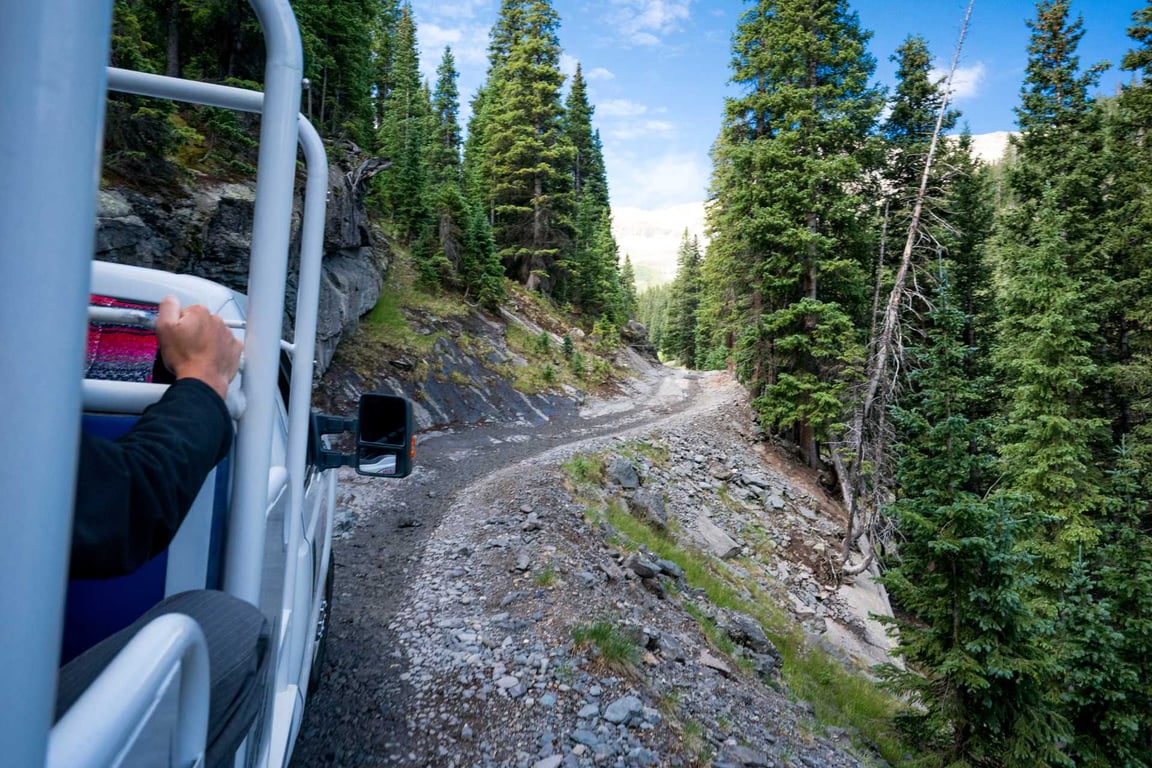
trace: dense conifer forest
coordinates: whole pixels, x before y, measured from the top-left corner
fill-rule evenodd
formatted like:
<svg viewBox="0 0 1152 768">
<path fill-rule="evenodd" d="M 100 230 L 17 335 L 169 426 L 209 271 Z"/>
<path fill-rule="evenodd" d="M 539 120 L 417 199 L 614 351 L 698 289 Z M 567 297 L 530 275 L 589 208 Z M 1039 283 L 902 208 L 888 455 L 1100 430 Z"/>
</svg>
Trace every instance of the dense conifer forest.
<svg viewBox="0 0 1152 768">
<path fill-rule="evenodd" d="M 486 82 L 470 99 L 471 119 L 462 127 L 455 60 L 446 48 L 433 83 L 421 78 L 413 10 L 392 0 L 297 0 L 310 83 L 303 107 L 336 153 L 357 151 L 392 161 L 375 179 L 371 202 L 387 238 L 405 248 L 423 285 L 495 307 L 510 278 L 575 312 L 604 339 L 636 315 L 664 356 L 694 369 L 731 369 L 748 388 L 762 426 L 838 489 L 850 514 L 838 567 L 846 578 L 875 561 L 894 600 L 903 666 L 884 669 L 883 677 L 908 705 L 897 721 L 927 766 L 1152 766 L 1152 141 L 1152 3 L 1132 18 L 1130 48 L 1118 62 L 1132 77 L 1116 96 L 1095 93 L 1100 65 L 1078 60 L 1081 21 L 1067 0 L 1036 3 L 1015 133 L 1005 160 L 992 168 L 973 160 L 960 113 L 950 108 L 924 38 L 910 35 L 896 51 L 874 51 L 847 0 L 760 0 L 749 2 L 732 39 L 731 84 L 714 147 L 706 245 L 684 233 L 675 282 L 635 295 L 631 266 L 613 240 L 606 168 L 582 71 L 566 79 L 560 70 L 560 19 L 550 0 L 503 0 L 490 40 Z M 263 50 L 243 0 L 115 0 L 113 64 L 222 82 L 259 82 Z M 108 173 L 141 185 L 172 184 L 188 169 L 226 175 L 251 170 L 251 124 L 219 109 L 177 109 L 133 97 L 115 97 L 108 116 Z M 891 55 L 899 74 L 890 92 L 874 82 L 875 55 Z"/>
<path fill-rule="evenodd" d="M 873 86 L 869 37 L 845 0 L 763 0 L 749 5 L 733 37 L 732 79 L 740 94 L 728 99 L 715 146 L 707 254 L 685 236 L 674 284 L 640 296 L 641 318 L 658 332 L 662 353 L 692 368 L 732 367 L 749 388 L 763 423 L 811 466 L 835 476 L 851 514 L 841 561 L 846 574 L 877 557 L 895 605 L 903 667 L 885 670 L 886 679 L 911 705 L 899 722 L 925 753 L 921 764 L 945 766 L 1146 766 L 1152 764 L 1152 456 L 1150 282 L 1152 278 L 1152 154 L 1152 5 L 1135 14 L 1121 65 L 1132 77 L 1116 97 L 1093 93 L 1102 65 L 1080 63 L 1076 47 L 1084 31 L 1071 2 L 1042 0 L 1035 7 L 1016 132 L 1004 161 L 992 168 L 974 162 L 964 133 L 939 146 L 927 168 L 935 129 L 952 130 L 963 116 L 948 108 L 924 40 L 912 35 L 896 50 L 897 84 L 887 95 Z"/>
<path fill-rule="evenodd" d="M 425 81 L 419 70 L 418 30 L 411 7 L 393 0 L 296 0 L 292 5 L 300 23 L 308 85 L 301 107 L 334 151 L 388 159 L 388 170 L 373 176 L 372 209 L 391 247 L 409 254 L 424 289 L 457 291 L 469 300 L 493 308 L 503 296 L 506 276 L 575 312 L 599 340 L 612 340 L 635 312 L 636 298 L 631 263 L 620 255 L 612 233 L 607 174 L 581 68 L 567 82 L 560 68 L 559 17 L 548 0 L 504 0 L 491 33 L 487 79 L 471 100 L 471 119 L 462 127 L 455 61 L 450 47 L 443 51 L 435 82 Z M 112 65 L 178 76 L 252 86 L 260 81 L 264 50 L 255 19 L 245 0 L 115 0 Z M 173 184 L 189 171 L 241 175 L 252 172 L 253 120 L 220 109 L 175 107 L 150 100 L 118 96 L 109 101 L 107 171 L 116 178 L 140 187 Z"/>
</svg>

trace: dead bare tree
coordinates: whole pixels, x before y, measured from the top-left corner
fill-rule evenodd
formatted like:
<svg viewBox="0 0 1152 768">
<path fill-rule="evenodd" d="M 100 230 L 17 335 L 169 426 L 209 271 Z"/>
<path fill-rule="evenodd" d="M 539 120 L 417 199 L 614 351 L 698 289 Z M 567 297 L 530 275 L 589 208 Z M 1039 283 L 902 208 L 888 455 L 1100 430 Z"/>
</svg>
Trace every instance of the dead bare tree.
<svg viewBox="0 0 1152 768">
<path fill-rule="evenodd" d="M 848 517 L 847 527 L 841 554 L 844 565 L 841 571 L 845 576 L 860 573 L 870 565 L 874 556 L 873 543 L 867 535 L 872 530 L 879 507 L 879 496 L 883 491 L 865 471 L 865 465 L 872 465 L 884 451 L 884 445 L 868 445 L 876 440 L 882 441 L 886 431 L 886 412 L 893 399 L 902 358 L 901 347 L 903 336 L 900 330 L 901 308 L 906 299 L 908 282 L 918 241 L 929 234 L 921 230 L 930 178 L 943 124 L 950 104 L 953 82 L 975 1 L 969 0 L 945 84 L 943 97 L 926 157 L 901 258 L 879 327 L 879 334 L 873 333 L 862 394 L 843 440 L 831 451 Z M 860 541 L 864 558 L 861 564 L 851 565 L 848 560 Z M 868 503 L 870 509 L 861 510 L 862 503 Z"/>
</svg>

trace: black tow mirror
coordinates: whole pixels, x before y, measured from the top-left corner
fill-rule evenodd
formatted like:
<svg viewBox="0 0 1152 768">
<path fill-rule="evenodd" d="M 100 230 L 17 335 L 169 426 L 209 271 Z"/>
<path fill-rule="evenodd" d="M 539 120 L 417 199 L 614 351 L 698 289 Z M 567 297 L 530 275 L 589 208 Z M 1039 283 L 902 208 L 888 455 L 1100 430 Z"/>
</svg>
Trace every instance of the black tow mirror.
<svg viewBox="0 0 1152 768">
<path fill-rule="evenodd" d="M 356 465 L 357 472 L 364 475 L 391 477 L 405 477 L 410 474 L 415 453 L 415 443 L 411 402 L 406 398 L 389 395 L 371 393 L 362 395 L 359 404 Z"/>
<path fill-rule="evenodd" d="M 415 441 L 411 403 L 407 398 L 370 392 L 361 396 L 357 419 L 348 419 L 316 413 L 312 414 L 311 437 L 313 461 L 320 470 L 344 466 L 355 466 L 359 474 L 372 476 L 402 478 L 410 475 L 415 454 Z M 356 449 L 354 453 L 345 453 L 325 446 L 324 436 L 353 432 L 356 436 Z"/>
</svg>

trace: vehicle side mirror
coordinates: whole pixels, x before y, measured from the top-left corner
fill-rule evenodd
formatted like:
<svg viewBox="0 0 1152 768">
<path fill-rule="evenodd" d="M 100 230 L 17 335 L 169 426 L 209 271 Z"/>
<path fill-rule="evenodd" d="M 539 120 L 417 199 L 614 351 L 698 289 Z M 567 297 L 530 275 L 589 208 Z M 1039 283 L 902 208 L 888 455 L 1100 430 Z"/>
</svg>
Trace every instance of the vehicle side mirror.
<svg viewBox="0 0 1152 768">
<path fill-rule="evenodd" d="M 415 441 L 411 403 L 407 398 L 375 393 L 361 395 L 359 404 L 358 421 L 356 436 L 356 469 L 359 474 L 373 476 L 401 478 L 410 475 L 415 454 Z"/>
</svg>

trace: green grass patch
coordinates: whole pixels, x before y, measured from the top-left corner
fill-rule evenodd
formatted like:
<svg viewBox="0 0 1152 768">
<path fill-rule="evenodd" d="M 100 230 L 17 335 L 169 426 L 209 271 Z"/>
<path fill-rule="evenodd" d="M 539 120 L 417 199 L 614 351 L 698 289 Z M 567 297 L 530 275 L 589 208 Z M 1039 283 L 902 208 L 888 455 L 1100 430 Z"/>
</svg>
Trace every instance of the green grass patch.
<svg viewBox="0 0 1152 768">
<path fill-rule="evenodd" d="M 580 624 L 573 628 L 572 637 L 576 647 L 584 649 L 595 649 L 597 655 L 596 662 L 608 669 L 619 674 L 636 675 L 636 667 L 640 657 L 640 649 L 623 631 L 618 624 L 603 619 L 591 624 Z"/>
<path fill-rule="evenodd" d="M 681 741 L 680 746 L 682 754 L 689 760 L 691 766 L 706 766 L 710 765 L 714 756 L 714 752 L 706 737 L 707 732 L 704 726 L 695 721 L 689 721 L 683 725 L 681 733 Z"/>
<path fill-rule="evenodd" d="M 362 326 L 371 341 L 405 351 L 423 354 L 430 352 L 437 336 L 433 334 L 422 334 L 415 331 L 405 315 L 405 311 L 417 312 L 435 318 L 461 317 L 468 313 L 469 307 L 457 296 L 440 292 L 431 292 L 418 286 L 414 277 L 407 253 L 401 248 L 395 248 L 395 258 L 377 303 L 365 317 Z"/>
<path fill-rule="evenodd" d="M 558 581 L 558 577 L 555 571 L 550 566 L 537 573 L 534 578 L 534 582 L 537 586 L 546 588 L 553 585 Z"/>
<path fill-rule="evenodd" d="M 602 457 L 592 454 L 576 454 L 562 464 L 561 467 L 576 484 L 585 486 L 596 485 L 602 485 L 606 480 L 605 465 Z"/>
<path fill-rule="evenodd" d="M 430 353 L 437 338 L 435 334 L 422 334 L 417 332 L 408 320 L 403 311 L 415 289 L 401 290 L 389 282 L 384 288 L 375 306 L 364 318 L 361 324 L 360 341 L 376 347 L 386 347 L 419 355 L 426 355 Z"/>
<path fill-rule="evenodd" d="M 640 459 L 645 459 L 655 466 L 668 466 L 669 450 L 664 444 L 643 440 L 626 442 L 618 451 L 622 456 L 634 462 Z"/>
</svg>

